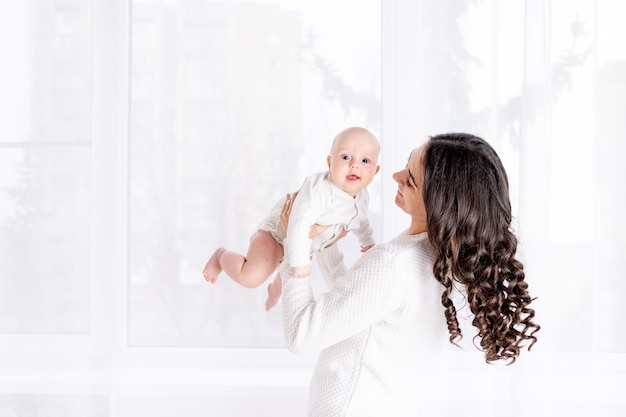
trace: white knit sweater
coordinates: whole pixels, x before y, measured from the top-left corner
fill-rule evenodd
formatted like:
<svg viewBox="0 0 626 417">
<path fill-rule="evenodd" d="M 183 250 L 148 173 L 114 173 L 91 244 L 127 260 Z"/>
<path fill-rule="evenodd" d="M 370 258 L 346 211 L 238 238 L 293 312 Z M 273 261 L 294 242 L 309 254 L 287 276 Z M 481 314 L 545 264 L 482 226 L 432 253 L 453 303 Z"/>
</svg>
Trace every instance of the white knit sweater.
<svg viewBox="0 0 626 417">
<path fill-rule="evenodd" d="M 388 243 L 375 246 L 361 257 L 349 270 L 345 270 L 342 253 L 334 245 L 318 255 L 318 264 L 329 281 L 329 290 L 316 300 L 308 278 L 291 278 L 288 265 L 282 264 L 283 290 L 282 298 L 284 331 L 288 348 L 294 352 L 321 351 L 311 382 L 308 417 L 381 416 L 400 416 L 417 411 L 417 400 L 447 339 L 447 331 L 443 309 L 440 303 L 442 288 L 433 275 L 434 251 L 425 233 L 418 235 L 400 235 Z"/>
</svg>

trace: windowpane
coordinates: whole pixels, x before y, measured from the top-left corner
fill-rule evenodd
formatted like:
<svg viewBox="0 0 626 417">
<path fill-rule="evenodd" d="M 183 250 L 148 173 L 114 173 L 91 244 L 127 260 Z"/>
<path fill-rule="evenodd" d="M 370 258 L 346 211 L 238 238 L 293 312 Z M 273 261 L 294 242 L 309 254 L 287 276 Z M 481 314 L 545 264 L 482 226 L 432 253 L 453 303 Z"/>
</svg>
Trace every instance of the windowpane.
<svg viewBox="0 0 626 417">
<path fill-rule="evenodd" d="M 29 0 L 17 2 L 5 2 L 0 8 L 0 52 L 4 58 L 0 71 L 0 123 L 3 133 L 0 137 L 0 143 L 55 141 L 88 141 L 91 121 L 90 112 L 91 68 L 91 2 L 79 0 L 40 2 Z"/>
<path fill-rule="evenodd" d="M 1 168 L 0 185 L 0 241 L 2 257 L 0 261 L 0 270 L 3 276 L 0 292 L 0 332 L 53 333 L 66 333 L 85 332 L 89 330 L 89 267 L 90 153 L 89 148 L 78 146 L 36 147 L 0 149 Z"/>
<path fill-rule="evenodd" d="M 234 2 L 178 2 L 134 1 L 132 15 L 131 180 L 131 253 L 129 332 L 132 345 L 284 346 L 279 306 L 268 313 L 263 310 L 267 283 L 258 289 L 241 288 L 223 274 L 215 285 L 206 284 L 200 273 L 212 251 L 221 246 L 245 253 L 250 236 L 277 200 L 300 185 L 306 175 L 327 169 L 326 158 L 334 135 L 349 125 L 364 125 L 376 133 L 380 125 L 380 5 L 379 1 L 351 2 Z M 378 181 L 369 188 L 372 195 L 371 214 L 374 230 L 379 230 Z M 359 8 L 359 22 L 352 18 L 355 6 Z"/>
<path fill-rule="evenodd" d="M 0 8 L 0 54 L 6 58 L 0 70 L 0 191 L 0 333 L 83 333 L 89 331 L 90 315 L 89 292 L 91 167 L 90 137 L 91 71 L 91 4 L 85 0 L 49 2 L 28 1 L 4 3 Z"/>
</svg>

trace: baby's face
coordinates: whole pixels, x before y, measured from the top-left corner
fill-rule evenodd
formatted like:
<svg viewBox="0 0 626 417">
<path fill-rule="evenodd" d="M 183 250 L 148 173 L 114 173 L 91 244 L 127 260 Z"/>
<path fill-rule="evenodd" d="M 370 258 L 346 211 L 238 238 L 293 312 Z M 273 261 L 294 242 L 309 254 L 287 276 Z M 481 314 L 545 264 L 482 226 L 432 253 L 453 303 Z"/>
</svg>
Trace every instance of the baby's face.
<svg viewBox="0 0 626 417">
<path fill-rule="evenodd" d="M 367 130 L 356 130 L 354 131 L 344 132 L 341 137 L 337 138 L 329 156 L 328 161 L 331 178 L 336 185 L 344 191 L 354 197 L 363 189 L 369 185 L 372 181 L 379 168 L 378 163 L 379 145 L 375 138 Z"/>
</svg>

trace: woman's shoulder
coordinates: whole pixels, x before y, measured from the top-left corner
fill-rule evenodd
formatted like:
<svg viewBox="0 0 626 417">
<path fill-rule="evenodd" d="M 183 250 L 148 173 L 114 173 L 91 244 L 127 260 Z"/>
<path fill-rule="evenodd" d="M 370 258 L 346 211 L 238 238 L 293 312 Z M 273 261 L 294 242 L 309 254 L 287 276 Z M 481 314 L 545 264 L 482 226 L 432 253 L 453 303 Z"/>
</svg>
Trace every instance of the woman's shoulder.
<svg viewBox="0 0 626 417">
<path fill-rule="evenodd" d="M 419 248 L 425 248 L 432 247 L 428 237 L 427 233 L 423 233 L 411 235 L 411 234 L 402 233 L 387 242 L 381 245 L 388 248 L 388 250 L 405 250 Z"/>
<path fill-rule="evenodd" d="M 371 256 L 384 259 L 391 263 L 395 263 L 412 257 L 434 259 L 434 249 L 431 244 L 426 233 L 414 235 L 401 234 L 387 242 L 379 244 L 370 249 Z"/>
<path fill-rule="evenodd" d="M 396 283 L 403 281 L 415 283 L 416 276 L 431 277 L 433 265 L 435 260 L 435 252 L 427 236 L 416 235 L 400 235 L 385 243 L 377 244 L 354 262 L 353 269 L 379 281 L 388 281 Z"/>
</svg>

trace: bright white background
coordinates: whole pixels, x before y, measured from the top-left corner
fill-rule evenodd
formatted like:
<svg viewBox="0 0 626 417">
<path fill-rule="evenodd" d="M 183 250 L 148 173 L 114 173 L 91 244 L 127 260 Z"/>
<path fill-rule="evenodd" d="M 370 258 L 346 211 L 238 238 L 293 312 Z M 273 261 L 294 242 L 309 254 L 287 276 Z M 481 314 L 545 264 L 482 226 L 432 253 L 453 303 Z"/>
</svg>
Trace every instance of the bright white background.
<svg viewBox="0 0 626 417">
<path fill-rule="evenodd" d="M 382 0 L 351 1 L 31 0 L 0 5 L 0 386 L 0 416 L 198 416 L 305 416 L 308 380 L 316 356 L 295 356 L 282 348 L 280 306 L 267 314 L 263 309 L 265 287 L 247 291 L 223 277 L 213 286 L 204 283 L 199 271 L 217 245 L 244 251 L 250 234 L 277 198 L 298 187 L 305 174 L 323 169 L 332 137 L 347 125 L 366 125 L 382 142 L 382 170 L 371 187 L 371 215 L 378 242 L 393 238 L 409 221 L 393 204 L 395 187 L 390 174 L 404 166 L 409 153 L 430 135 L 447 131 L 467 131 L 485 137 L 497 148 L 509 173 L 520 252 L 536 302 L 539 344 L 511 367 L 487 366 L 466 335 L 464 350 L 448 349 L 425 409 L 430 416 L 619 416 L 626 406 L 626 306 L 626 239 L 624 186 L 626 149 L 619 134 L 626 104 L 626 49 L 623 45 L 626 8 L 621 1 Z M 340 242 L 352 260 L 357 255 L 354 240 Z"/>
</svg>

